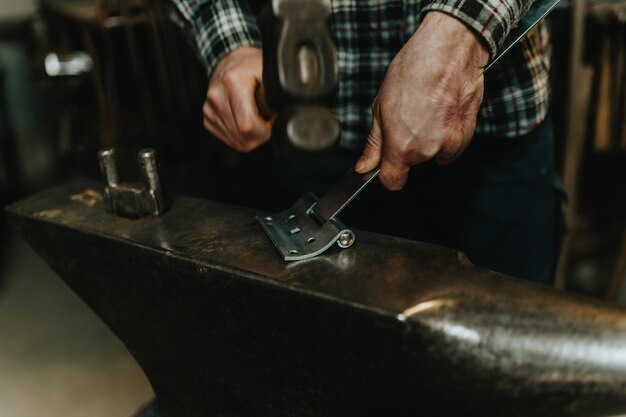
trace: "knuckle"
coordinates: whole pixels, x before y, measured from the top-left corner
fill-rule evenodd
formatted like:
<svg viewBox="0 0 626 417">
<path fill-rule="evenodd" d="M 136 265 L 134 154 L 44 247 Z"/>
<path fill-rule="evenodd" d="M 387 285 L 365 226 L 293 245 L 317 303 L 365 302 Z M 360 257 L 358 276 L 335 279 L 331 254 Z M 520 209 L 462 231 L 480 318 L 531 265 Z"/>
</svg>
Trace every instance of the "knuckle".
<svg viewBox="0 0 626 417">
<path fill-rule="evenodd" d="M 405 159 L 410 159 L 419 152 L 419 149 L 417 144 L 415 140 L 409 140 L 411 141 L 406 141 L 402 143 L 399 147 L 399 154 Z"/>
<path fill-rule="evenodd" d="M 418 156 L 420 151 L 418 142 L 415 140 L 409 140 L 395 141 L 391 140 L 390 143 L 396 144 L 393 147 L 393 154 L 396 160 L 410 162 L 414 160 Z"/>
<path fill-rule="evenodd" d="M 239 133 L 245 138 L 254 138 L 256 135 L 256 127 L 254 123 L 254 122 L 249 119 L 244 119 L 239 122 L 238 127 Z"/>
<path fill-rule="evenodd" d="M 429 160 L 433 158 L 441 151 L 444 141 L 437 137 L 433 137 L 428 140 L 422 140 L 419 144 L 419 146 L 415 149 L 414 154 L 418 159 L 423 160 Z"/>
<path fill-rule="evenodd" d="M 240 84 L 240 78 L 237 73 L 238 72 L 232 71 L 228 71 L 224 73 L 222 77 L 222 81 L 225 86 L 229 88 L 238 88 Z"/>
<path fill-rule="evenodd" d="M 208 98 L 216 95 L 219 90 L 219 87 L 217 83 L 212 83 L 214 82 L 210 83 L 207 89 L 206 97 L 208 100 Z"/>
<path fill-rule="evenodd" d="M 209 90 L 207 94 L 206 101 L 211 108 L 219 108 L 221 105 L 222 100 L 221 99 L 221 94 L 219 94 L 219 91 L 215 88 L 213 88 Z"/>
<path fill-rule="evenodd" d="M 422 147 L 419 151 L 418 156 L 425 160 L 429 160 L 433 158 L 438 154 L 439 148 L 436 146 L 430 145 L 429 145 Z"/>
</svg>

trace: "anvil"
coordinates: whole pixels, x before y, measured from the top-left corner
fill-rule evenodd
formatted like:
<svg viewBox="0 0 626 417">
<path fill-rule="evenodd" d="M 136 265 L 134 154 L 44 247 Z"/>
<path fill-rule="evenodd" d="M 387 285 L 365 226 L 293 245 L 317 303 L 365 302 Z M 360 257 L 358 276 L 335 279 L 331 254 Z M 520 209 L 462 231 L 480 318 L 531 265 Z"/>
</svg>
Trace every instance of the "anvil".
<svg viewBox="0 0 626 417">
<path fill-rule="evenodd" d="M 7 215 L 15 228 L 126 345 L 150 379 L 163 417 L 236 416 L 240 417 L 465 416 L 597 416 L 626 411 L 626 309 L 514 279 L 473 265 L 462 253 L 451 249 L 363 231 L 350 250 L 332 249 L 318 258 L 287 264 L 277 257 L 271 242 L 254 220 L 255 211 L 211 201 L 181 197 L 174 200 L 170 211 L 159 217 L 125 219 L 105 211 L 100 182 L 80 179 L 9 206 Z"/>
</svg>

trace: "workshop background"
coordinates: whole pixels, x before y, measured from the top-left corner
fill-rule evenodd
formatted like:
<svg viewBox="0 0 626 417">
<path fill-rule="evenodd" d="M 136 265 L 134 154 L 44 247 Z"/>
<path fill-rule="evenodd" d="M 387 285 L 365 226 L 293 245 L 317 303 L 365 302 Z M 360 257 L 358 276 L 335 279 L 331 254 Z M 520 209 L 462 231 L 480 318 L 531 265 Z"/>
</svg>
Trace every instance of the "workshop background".
<svg viewBox="0 0 626 417">
<path fill-rule="evenodd" d="M 241 174 L 240 156 L 230 151 L 203 131 L 201 108 L 207 84 L 206 76 L 178 28 L 169 21 L 166 3 L 152 0 L 0 0 L 0 207 L 79 175 L 98 176 L 97 150 L 115 144 L 126 158 L 134 158 L 137 150 L 147 146 L 158 149 L 169 188 L 173 192 L 252 206 L 258 201 Z M 553 111 L 558 136 L 557 163 L 570 197 L 568 212 L 570 231 L 558 273 L 557 286 L 626 305 L 626 101 L 626 0 L 564 0 L 550 18 L 554 40 Z M 0 225 L 0 417 L 63 416 L 131 416 L 154 397 L 148 382 L 121 342 L 2 221 Z M 293 203 L 290 196 L 270 196 L 275 210 Z M 136 172 L 122 172 L 131 178 Z"/>
</svg>

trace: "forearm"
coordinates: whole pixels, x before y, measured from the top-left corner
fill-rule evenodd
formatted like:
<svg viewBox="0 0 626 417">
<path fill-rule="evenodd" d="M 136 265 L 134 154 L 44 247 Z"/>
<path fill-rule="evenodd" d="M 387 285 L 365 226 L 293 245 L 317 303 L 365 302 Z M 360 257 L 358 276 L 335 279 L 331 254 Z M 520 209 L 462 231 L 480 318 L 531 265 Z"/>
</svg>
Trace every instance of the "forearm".
<svg viewBox="0 0 626 417">
<path fill-rule="evenodd" d="M 533 0 L 431 0 L 422 10 L 422 16 L 431 11 L 437 11 L 445 13 L 458 19 L 473 30 L 487 48 L 491 56 L 495 55 L 509 33 L 519 22 L 531 6 Z"/>
<path fill-rule="evenodd" d="M 182 25 L 203 64 L 210 76 L 219 61 L 235 49 L 245 46 L 261 46 L 261 37 L 256 22 L 255 16 L 246 0 L 171 0 L 177 23 Z"/>
</svg>

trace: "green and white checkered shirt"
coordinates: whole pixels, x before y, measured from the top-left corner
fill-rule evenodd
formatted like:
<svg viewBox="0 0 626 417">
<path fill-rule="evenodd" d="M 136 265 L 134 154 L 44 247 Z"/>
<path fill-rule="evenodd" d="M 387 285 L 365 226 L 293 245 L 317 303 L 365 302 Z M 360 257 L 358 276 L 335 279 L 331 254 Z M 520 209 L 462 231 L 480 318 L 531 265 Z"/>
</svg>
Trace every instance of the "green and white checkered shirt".
<svg viewBox="0 0 626 417">
<path fill-rule="evenodd" d="M 342 122 L 341 146 L 348 149 L 359 149 L 364 146 L 372 122 L 371 105 L 383 80 L 388 66 L 397 53 L 417 29 L 424 14 L 429 11 L 440 11 L 458 18 L 478 34 L 493 55 L 498 51 L 507 35 L 518 23 L 533 0 L 333 0 L 332 31 L 337 45 L 340 80 L 339 90 L 333 109 Z M 549 74 L 551 46 L 547 27 L 543 22 L 529 34 L 486 74 L 484 100 L 478 116 L 476 134 L 513 138 L 529 132 L 545 118 L 549 102 Z M 252 9 L 246 0 L 172 0 L 177 21 L 181 23 L 192 40 L 209 74 L 220 59 L 236 48 L 243 46 L 261 46 L 261 38 Z"/>
</svg>

